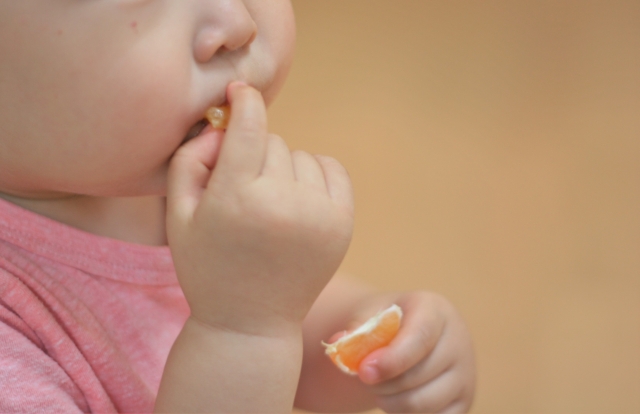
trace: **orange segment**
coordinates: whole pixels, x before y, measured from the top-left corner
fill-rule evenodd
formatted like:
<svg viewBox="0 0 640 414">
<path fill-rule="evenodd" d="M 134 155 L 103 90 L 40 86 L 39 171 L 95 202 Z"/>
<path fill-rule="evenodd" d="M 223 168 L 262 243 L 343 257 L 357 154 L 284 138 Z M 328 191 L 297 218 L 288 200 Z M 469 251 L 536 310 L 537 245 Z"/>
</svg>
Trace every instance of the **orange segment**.
<svg viewBox="0 0 640 414">
<path fill-rule="evenodd" d="M 402 316 L 402 311 L 400 307 L 395 304 L 385 310 L 380 312 L 351 333 L 340 338 L 335 342 L 331 344 L 321 343 L 326 347 L 325 352 L 338 367 L 344 372 L 352 375 L 356 375 L 360 364 L 364 358 L 372 352 L 384 346 L 388 345 L 398 332 Z"/>
<path fill-rule="evenodd" d="M 230 105 L 223 105 L 221 106 L 217 106 L 211 107 L 206 111 L 205 116 L 212 126 L 217 129 L 226 129 L 229 120 L 230 114 Z"/>
</svg>

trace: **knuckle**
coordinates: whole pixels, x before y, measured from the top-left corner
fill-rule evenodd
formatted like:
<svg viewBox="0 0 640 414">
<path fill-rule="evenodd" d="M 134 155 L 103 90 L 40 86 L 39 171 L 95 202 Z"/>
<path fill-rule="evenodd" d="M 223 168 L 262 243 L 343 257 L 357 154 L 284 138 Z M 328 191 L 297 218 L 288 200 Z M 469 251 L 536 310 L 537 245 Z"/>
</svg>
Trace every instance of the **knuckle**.
<svg viewBox="0 0 640 414">
<path fill-rule="evenodd" d="M 334 160 L 334 158 L 326 155 L 318 154 L 316 154 L 313 156 L 321 162 L 327 162 L 325 163 L 333 162 L 329 160 Z"/>
<path fill-rule="evenodd" d="M 326 168 L 329 168 L 333 170 L 338 170 L 346 172 L 346 170 L 344 166 L 336 159 L 330 156 L 322 155 L 317 154 L 319 155 L 315 155 L 315 157 L 318 161 L 320 163 Z"/>
<path fill-rule="evenodd" d="M 302 161 L 308 162 L 308 161 L 312 160 L 312 159 L 311 155 L 307 152 L 302 150 L 293 150 L 292 152 L 291 150 L 292 157 L 297 160 Z"/>
<path fill-rule="evenodd" d="M 377 399 L 379 407 L 383 409 L 386 412 L 404 413 L 417 412 L 432 412 L 430 411 L 425 411 L 424 404 L 421 403 L 415 393 L 411 393 L 408 395 L 397 395 L 378 397 Z"/>
<path fill-rule="evenodd" d="M 274 146 L 283 147 L 288 149 L 288 146 L 283 138 L 276 134 L 270 133 L 267 135 L 269 142 L 269 144 Z"/>
<path fill-rule="evenodd" d="M 274 133 L 268 133 L 268 139 L 274 142 L 280 142 L 284 143 L 284 139 L 279 135 Z"/>
<path fill-rule="evenodd" d="M 339 163 L 336 158 L 327 155 L 319 154 L 315 154 L 315 157 L 323 162 L 330 163 Z"/>
<path fill-rule="evenodd" d="M 332 157 L 323 155 L 315 155 L 314 157 L 324 170 L 330 172 L 334 176 L 340 178 L 340 181 L 346 185 L 350 185 L 351 181 L 348 171 L 345 166 L 336 159 Z"/>
<path fill-rule="evenodd" d="M 378 362 L 378 367 L 380 374 L 382 380 L 388 380 L 394 378 L 400 374 L 405 363 L 405 358 L 399 352 L 395 352 L 387 355 Z"/>
<path fill-rule="evenodd" d="M 426 406 L 419 398 L 417 393 L 406 398 L 404 402 L 404 410 L 402 411 L 409 412 L 415 412 L 413 413 L 422 412 L 433 412 L 434 410 L 430 407 Z"/>
<path fill-rule="evenodd" d="M 398 407 L 393 396 L 376 396 L 376 405 L 385 412 L 389 413 L 396 412 L 401 412 Z"/>
<path fill-rule="evenodd" d="M 421 324 L 416 333 L 416 339 L 422 348 L 430 350 L 434 347 L 437 340 L 438 335 L 433 328 L 432 324 Z"/>
</svg>

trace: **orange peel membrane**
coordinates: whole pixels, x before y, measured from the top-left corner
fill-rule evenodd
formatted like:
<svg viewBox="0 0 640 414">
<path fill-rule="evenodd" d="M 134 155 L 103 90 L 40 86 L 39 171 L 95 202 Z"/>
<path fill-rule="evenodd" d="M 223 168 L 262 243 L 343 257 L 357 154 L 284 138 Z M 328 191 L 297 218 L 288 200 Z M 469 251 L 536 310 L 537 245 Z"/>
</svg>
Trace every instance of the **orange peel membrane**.
<svg viewBox="0 0 640 414">
<path fill-rule="evenodd" d="M 230 116 L 230 105 L 223 105 L 221 106 L 215 106 L 211 107 L 206 111 L 205 116 L 213 128 L 220 129 L 225 129 L 227 128 Z"/>
<path fill-rule="evenodd" d="M 322 342 L 325 347 L 325 353 L 330 357 L 334 364 L 344 372 L 351 375 L 357 375 L 360 364 L 365 357 L 374 351 L 389 344 L 396 335 L 400 327 L 402 316 L 402 309 L 398 306 L 394 304 L 385 310 L 383 310 L 352 332 L 343 336 L 333 343 L 329 344 Z"/>
</svg>

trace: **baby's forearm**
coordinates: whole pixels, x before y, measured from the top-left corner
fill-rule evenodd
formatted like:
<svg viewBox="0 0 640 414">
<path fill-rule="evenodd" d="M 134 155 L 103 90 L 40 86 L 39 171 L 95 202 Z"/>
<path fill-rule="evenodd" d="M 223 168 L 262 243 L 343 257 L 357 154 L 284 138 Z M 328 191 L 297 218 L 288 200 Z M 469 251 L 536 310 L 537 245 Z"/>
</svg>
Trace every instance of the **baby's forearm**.
<svg viewBox="0 0 640 414">
<path fill-rule="evenodd" d="M 189 319 L 177 339 L 170 353 L 163 375 L 155 407 L 155 412 L 291 412 L 300 372 L 302 357 L 302 337 L 301 330 L 292 329 L 290 333 L 272 337 L 247 334 L 206 326 L 195 320 Z"/>
</svg>

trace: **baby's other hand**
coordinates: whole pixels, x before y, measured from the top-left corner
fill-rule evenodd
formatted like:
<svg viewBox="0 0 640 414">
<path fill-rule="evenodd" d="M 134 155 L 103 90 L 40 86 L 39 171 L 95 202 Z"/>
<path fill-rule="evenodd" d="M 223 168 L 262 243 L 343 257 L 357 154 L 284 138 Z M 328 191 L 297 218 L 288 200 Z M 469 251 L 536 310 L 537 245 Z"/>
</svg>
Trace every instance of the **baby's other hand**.
<svg viewBox="0 0 640 414">
<path fill-rule="evenodd" d="M 460 413 L 468 411 L 472 403 L 475 386 L 475 363 L 472 343 L 470 334 L 463 320 L 452 304 L 442 297 L 429 292 L 411 292 L 398 295 L 381 295 L 383 302 L 378 301 L 362 308 L 362 317 L 356 318 L 362 321 L 379 309 L 385 307 L 394 302 L 402 308 L 404 314 L 400 330 L 390 345 L 373 352 L 362 361 L 358 375 L 376 396 L 377 405 L 387 412 L 417 412 Z"/>
<path fill-rule="evenodd" d="M 281 137 L 267 133 L 266 108 L 260 92 L 246 85 L 236 82 L 229 86 L 227 93 L 231 108 L 231 118 L 226 134 L 219 130 L 198 136 L 178 149 L 170 163 L 167 203 L 167 233 L 179 280 L 191 308 L 192 317 L 212 326 L 254 334 L 271 334 L 292 324 L 299 325 L 315 300 L 337 269 L 345 254 L 351 238 L 353 223 L 353 200 L 350 180 L 344 167 L 332 158 L 312 155 L 299 151 L 291 152 Z"/>
</svg>

